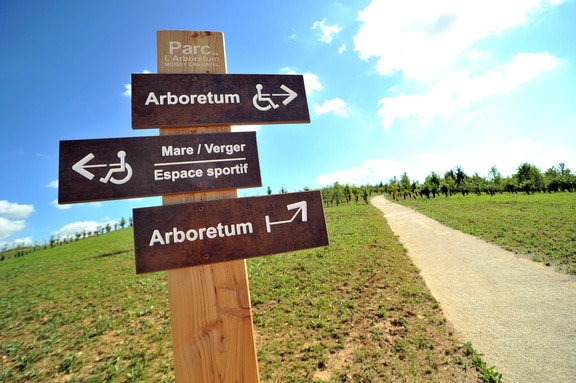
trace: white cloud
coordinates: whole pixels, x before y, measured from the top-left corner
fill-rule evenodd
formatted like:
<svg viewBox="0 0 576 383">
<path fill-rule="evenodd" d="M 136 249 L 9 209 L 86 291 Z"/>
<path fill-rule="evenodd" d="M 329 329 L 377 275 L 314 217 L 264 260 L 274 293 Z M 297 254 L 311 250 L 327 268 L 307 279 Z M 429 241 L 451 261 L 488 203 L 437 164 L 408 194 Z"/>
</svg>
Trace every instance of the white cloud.
<svg viewBox="0 0 576 383">
<path fill-rule="evenodd" d="M 370 159 L 363 162 L 362 166 L 343 170 L 339 170 L 328 174 L 323 174 L 318 176 L 318 183 L 322 186 L 326 186 L 338 182 L 341 184 L 349 184 L 358 186 L 368 184 L 374 185 L 380 182 L 387 183 L 389 179 L 399 175 L 406 171 L 410 174 L 405 164 L 400 161 L 392 159 Z"/>
<path fill-rule="evenodd" d="M 132 87 L 131 89 L 131 84 L 125 84 L 124 87 L 125 89 L 122 95 L 127 97 L 131 97 L 131 93 Z"/>
<path fill-rule="evenodd" d="M 306 72 L 302 74 L 303 76 L 306 90 L 306 94 L 309 95 L 314 92 L 318 90 L 322 90 L 323 86 L 320 81 L 318 75 L 310 72 Z M 295 70 L 289 67 L 284 67 L 280 70 L 287 74 L 297 74 Z"/>
<path fill-rule="evenodd" d="M 325 101 L 322 105 L 314 104 L 314 111 L 319 115 L 327 113 L 332 112 L 339 116 L 344 117 L 348 116 L 348 108 L 344 100 L 341 99 L 337 97 L 330 100 Z"/>
<path fill-rule="evenodd" d="M 0 241 L 0 249 L 11 248 L 17 248 L 21 246 L 24 247 L 32 246 L 32 238 L 30 237 L 24 237 L 26 238 L 22 238 L 14 239 L 8 242 L 2 241 Z"/>
<path fill-rule="evenodd" d="M 317 75 L 309 72 L 307 72 L 303 74 L 306 91 L 306 94 L 309 95 L 313 92 L 319 90 L 323 89 L 323 87 Z"/>
<path fill-rule="evenodd" d="M 26 218 L 35 211 L 33 205 L 27 205 L 9 202 L 5 200 L 0 200 L 0 217 L 11 219 L 24 219 Z"/>
<path fill-rule="evenodd" d="M 462 145 L 446 146 L 437 151 L 423 151 L 412 153 L 408 153 L 402 158 L 394 159 L 388 158 L 366 160 L 359 166 L 339 170 L 326 174 L 319 175 L 317 179 L 320 186 L 327 186 L 337 182 L 344 184 L 353 184 L 358 186 L 368 184 L 374 185 L 380 182 L 386 183 L 394 177 L 400 178 L 405 171 L 412 181 L 424 182 L 425 178 L 433 171 L 443 176 L 445 172 L 460 165 L 469 176 L 476 173 L 484 177 L 488 176 L 491 166 L 495 165 L 502 175 L 507 177 L 515 174 L 519 165 L 527 161 L 537 166 L 540 170 L 545 171 L 552 166 L 564 162 L 568 168 L 574 169 L 576 165 L 572 159 L 576 158 L 576 151 L 568 146 L 548 145 L 540 142 L 533 138 L 521 138 L 511 139 L 494 146 L 489 145 L 490 138 L 486 136 L 486 140 L 477 145 Z"/>
<path fill-rule="evenodd" d="M 354 39 L 354 49 L 362 60 L 376 59 L 376 67 L 381 76 L 401 75 L 406 82 L 401 82 L 393 87 L 393 94 L 380 99 L 378 113 L 385 130 L 390 128 L 397 120 L 415 116 L 426 120 L 438 116 L 455 116 L 461 119 L 469 118 L 474 115 L 473 105 L 499 94 L 504 94 L 539 77 L 543 72 L 554 69 L 560 64 L 560 60 L 546 52 L 534 53 L 518 53 L 505 64 L 495 66 L 495 62 L 504 61 L 487 49 L 478 49 L 476 44 L 489 37 L 531 22 L 541 13 L 554 6 L 560 4 L 563 0 L 519 0 L 503 2 L 496 0 L 475 1 L 471 0 L 439 0 L 432 2 L 425 0 L 409 0 L 393 3 L 381 0 L 372 0 L 370 4 L 357 15 L 361 26 Z M 418 89 L 413 94 L 401 93 L 401 88 Z"/>
<path fill-rule="evenodd" d="M 89 221 L 77 222 L 65 225 L 64 227 L 51 233 L 51 235 L 57 238 L 74 238 L 77 233 L 88 232 L 92 232 L 97 231 L 99 227 L 104 227 L 109 223 L 113 228 L 116 223 L 117 222 L 113 220 L 103 222 Z"/>
<path fill-rule="evenodd" d="M 380 0 L 373 0 L 364 10 L 359 12 L 358 19 L 362 24 L 360 30 L 354 38 L 354 49 L 364 61 L 375 57 L 377 70 L 383 75 L 391 75 L 401 71 L 404 77 L 422 80 L 434 78 L 448 71 L 454 70 L 457 60 L 461 59 L 466 52 L 470 51 L 475 43 L 487 37 L 521 25 L 528 22 L 532 16 L 560 3 L 558 0 L 523 0 L 503 2 L 499 0 L 469 1 L 459 0 L 407 0 L 400 2 L 391 2 Z"/>
<path fill-rule="evenodd" d="M 319 41 L 327 43 L 331 43 L 336 35 L 342 30 L 338 25 L 326 25 L 326 18 L 321 21 L 315 21 L 311 29 L 315 30 L 319 28 L 320 32 Z"/>
<path fill-rule="evenodd" d="M 342 54 L 346 51 L 347 47 L 346 44 L 342 44 L 338 49 L 338 53 L 341 54 Z"/>
<path fill-rule="evenodd" d="M 55 188 L 57 189 L 59 184 L 58 179 L 51 181 L 50 183 L 45 186 L 51 188 Z"/>
<path fill-rule="evenodd" d="M 4 239 L 8 237 L 14 233 L 24 229 L 26 225 L 24 220 L 11 220 L 0 216 L 0 240 Z"/>
<path fill-rule="evenodd" d="M 122 94 L 122 95 L 127 97 L 131 97 L 131 92 L 132 90 L 130 82 L 129 84 L 124 84 L 124 91 Z M 145 74 L 151 73 L 151 72 L 147 70 L 143 70 L 142 73 Z"/>
<path fill-rule="evenodd" d="M 26 237 L 24 238 L 20 238 L 12 240 L 9 244 L 4 242 L 1 246 L 4 246 L 4 244 L 8 245 L 9 247 L 16 248 L 20 246 L 25 247 L 31 246 L 32 244 L 32 238 L 30 237 Z"/>
<path fill-rule="evenodd" d="M 543 171 L 564 161 L 569 169 L 573 164 L 568 159 L 576 158 L 574 150 L 566 149 L 561 146 L 545 144 L 532 138 L 516 138 L 505 141 L 500 145 L 490 145 L 488 137 L 486 141 L 473 145 L 462 145 L 458 147 L 444 148 L 440 151 L 432 152 L 421 152 L 413 154 L 407 164 L 415 171 L 407 171 L 410 177 L 423 182 L 426 176 L 433 170 L 443 176 L 443 173 L 460 165 L 469 176 L 476 173 L 483 177 L 487 176 L 491 166 L 495 165 L 504 177 L 511 176 L 516 173 L 518 167 L 521 163 L 528 162 L 533 164 Z"/>
<path fill-rule="evenodd" d="M 35 211 L 33 205 L 28 205 L 9 202 L 5 200 L 0 200 L 0 240 L 4 239 L 17 232 L 24 229 L 26 225 L 24 220 L 27 218 Z"/>
<path fill-rule="evenodd" d="M 509 92 L 524 84 L 533 80 L 546 71 L 552 70 L 560 64 L 560 60 L 545 52 L 531 54 L 524 53 L 514 56 L 512 60 L 489 71 L 480 76 L 472 77 L 467 69 L 461 69 L 447 74 L 437 82 L 431 91 L 426 94 L 402 94 L 392 97 L 384 97 L 378 103 L 380 107 L 378 112 L 384 129 L 389 129 L 396 119 L 401 119 L 416 115 L 426 119 L 434 116 L 451 115 L 465 111 L 473 105 L 491 96 Z"/>
</svg>

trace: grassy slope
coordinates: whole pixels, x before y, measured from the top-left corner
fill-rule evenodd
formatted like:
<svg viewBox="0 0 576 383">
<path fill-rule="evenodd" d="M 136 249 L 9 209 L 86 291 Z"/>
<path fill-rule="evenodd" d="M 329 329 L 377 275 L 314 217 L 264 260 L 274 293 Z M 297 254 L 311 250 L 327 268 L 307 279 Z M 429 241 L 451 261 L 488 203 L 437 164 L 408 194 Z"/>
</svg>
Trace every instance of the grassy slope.
<svg viewBox="0 0 576 383">
<path fill-rule="evenodd" d="M 170 329 L 166 298 L 167 293 L 165 273 L 136 277 L 134 269 L 134 259 L 131 228 L 100 236 L 81 240 L 75 243 L 29 254 L 0 264 L 0 278 L 2 285 L 0 296 L 1 328 L 1 349 L 4 359 L 0 371 L 0 380 L 19 382 L 30 381 L 73 381 L 94 382 L 139 381 L 140 377 L 158 377 L 154 381 L 170 381 L 171 368 L 170 361 L 166 356 L 170 353 Z"/>
<path fill-rule="evenodd" d="M 530 254 L 534 260 L 550 265 L 555 265 L 569 273 L 576 274 L 576 193 L 528 194 L 499 194 L 494 196 L 484 195 L 455 195 L 448 198 L 442 197 L 427 199 L 403 199 L 398 202 L 416 209 L 447 225 L 480 237 L 520 254 Z"/>
<path fill-rule="evenodd" d="M 331 240 L 330 247 L 248 260 L 260 369 L 262 382 L 386 382 L 394 380 L 405 382 L 478 382 L 478 378 L 466 350 L 452 334 L 438 306 L 382 217 L 372 206 L 350 205 L 330 208 L 326 211 Z M 62 382 L 173 382 L 171 343 L 165 272 L 135 276 L 131 228 L 99 236 L 0 262 L 0 381 L 13 382 L 47 381 Z"/>
</svg>

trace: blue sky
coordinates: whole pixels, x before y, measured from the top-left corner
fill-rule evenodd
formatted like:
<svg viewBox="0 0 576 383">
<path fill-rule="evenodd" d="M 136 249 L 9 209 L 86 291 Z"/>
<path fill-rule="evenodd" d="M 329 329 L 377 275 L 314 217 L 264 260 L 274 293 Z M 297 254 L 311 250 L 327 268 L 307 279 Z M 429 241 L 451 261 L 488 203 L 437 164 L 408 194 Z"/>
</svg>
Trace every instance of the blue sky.
<svg viewBox="0 0 576 383">
<path fill-rule="evenodd" d="M 305 76 L 312 123 L 256 126 L 263 188 L 242 189 L 241 196 L 263 195 L 268 186 L 276 193 L 283 187 L 290 191 L 321 187 L 332 183 L 375 184 L 406 172 L 411 178 L 421 180 L 432 171 L 440 173 L 460 165 L 469 174 L 487 175 L 493 164 L 505 175 L 512 175 L 521 162 L 530 162 L 544 170 L 563 161 L 569 169 L 576 170 L 576 50 L 576 3 L 572 0 L 446 1 L 411 0 L 401 1 L 226 1 L 204 2 L 167 0 L 33 1 L 7 0 L 0 3 L 0 76 L 1 80 L 0 157 L 0 247 L 34 243 L 131 217 L 133 207 L 161 205 L 159 197 L 58 206 L 57 201 L 59 140 L 67 140 L 158 135 L 158 130 L 131 130 L 130 74 L 156 71 L 156 30 L 211 30 L 225 33 L 228 73 L 265 74 L 297 73 Z"/>
</svg>

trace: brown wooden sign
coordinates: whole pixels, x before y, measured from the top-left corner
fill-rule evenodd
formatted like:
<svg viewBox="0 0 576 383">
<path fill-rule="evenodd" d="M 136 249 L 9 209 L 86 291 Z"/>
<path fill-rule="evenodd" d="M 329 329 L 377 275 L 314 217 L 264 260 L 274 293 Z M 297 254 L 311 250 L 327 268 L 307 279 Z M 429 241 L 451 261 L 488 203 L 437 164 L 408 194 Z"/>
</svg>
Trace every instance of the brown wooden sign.
<svg viewBox="0 0 576 383">
<path fill-rule="evenodd" d="M 310 121 L 303 76 L 299 75 L 255 75 L 233 74 L 132 74 L 132 129 L 191 126 L 291 123 L 306 123 Z"/>
<path fill-rule="evenodd" d="M 260 256 L 324 246 L 329 244 L 321 195 L 320 191 L 312 191 L 256 197 L 212 201 L 134 209 L 133 213 L 136 262 L 136 270 L 138 274 Z"/>
<path fill-rule="evenodd" d="M 59 182 L 59 193 L 58 200 L 60 204 L 80 202 L 151 196 L 186 192 L 254 187 L 261 186 L 261 180 L 255 132 L 141 137 L 68 141 L 60 141 Z"/>
</svg>

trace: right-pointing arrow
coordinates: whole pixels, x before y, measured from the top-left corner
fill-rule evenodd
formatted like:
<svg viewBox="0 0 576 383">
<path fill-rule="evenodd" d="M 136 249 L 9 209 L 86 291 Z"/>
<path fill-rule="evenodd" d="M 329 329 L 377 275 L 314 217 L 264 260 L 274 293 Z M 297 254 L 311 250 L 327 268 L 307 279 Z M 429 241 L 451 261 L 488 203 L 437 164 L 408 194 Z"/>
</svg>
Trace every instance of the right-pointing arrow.
<svg viewBox="0 0 576 383">
<path fill-rule="evenodd" d="M 273 94 L 273 96 L 288 96 L 281 102 L 285 105 L 289 104 L 291 101 L 295 99 L 298 95 L 297 93 L 283 84 L 282 84 L 280 88 L 286 92 L 288 93 L 283 94 Z"/>
<path fill-rule="evenodd" d="M 287 205 L 287 210 L 292 210 L 297 209 L 296 213 L 293 216 L 290 220 L 271 222 L 269 216 L 265 216 L 267 231 L 269 234 L 271 231 L 271 226 L 273 225 L 289 223 L 293 222 L 299 213 L 303 214 L 302 215 L 302 222 L 307 222 L 307 201 L 302 201 Z"/>
<path fill-rule="evenodd" d="M 307 222 L 307 202 L 305 201 L 301 201 L 299 202 L 287 205 L 287 209 L 289 210 L 300 209 L 295 214 L 290 222 L 293 221 L 300 211 L 302 214 L 302 220 L 303 222 Z"/>
</svg>

